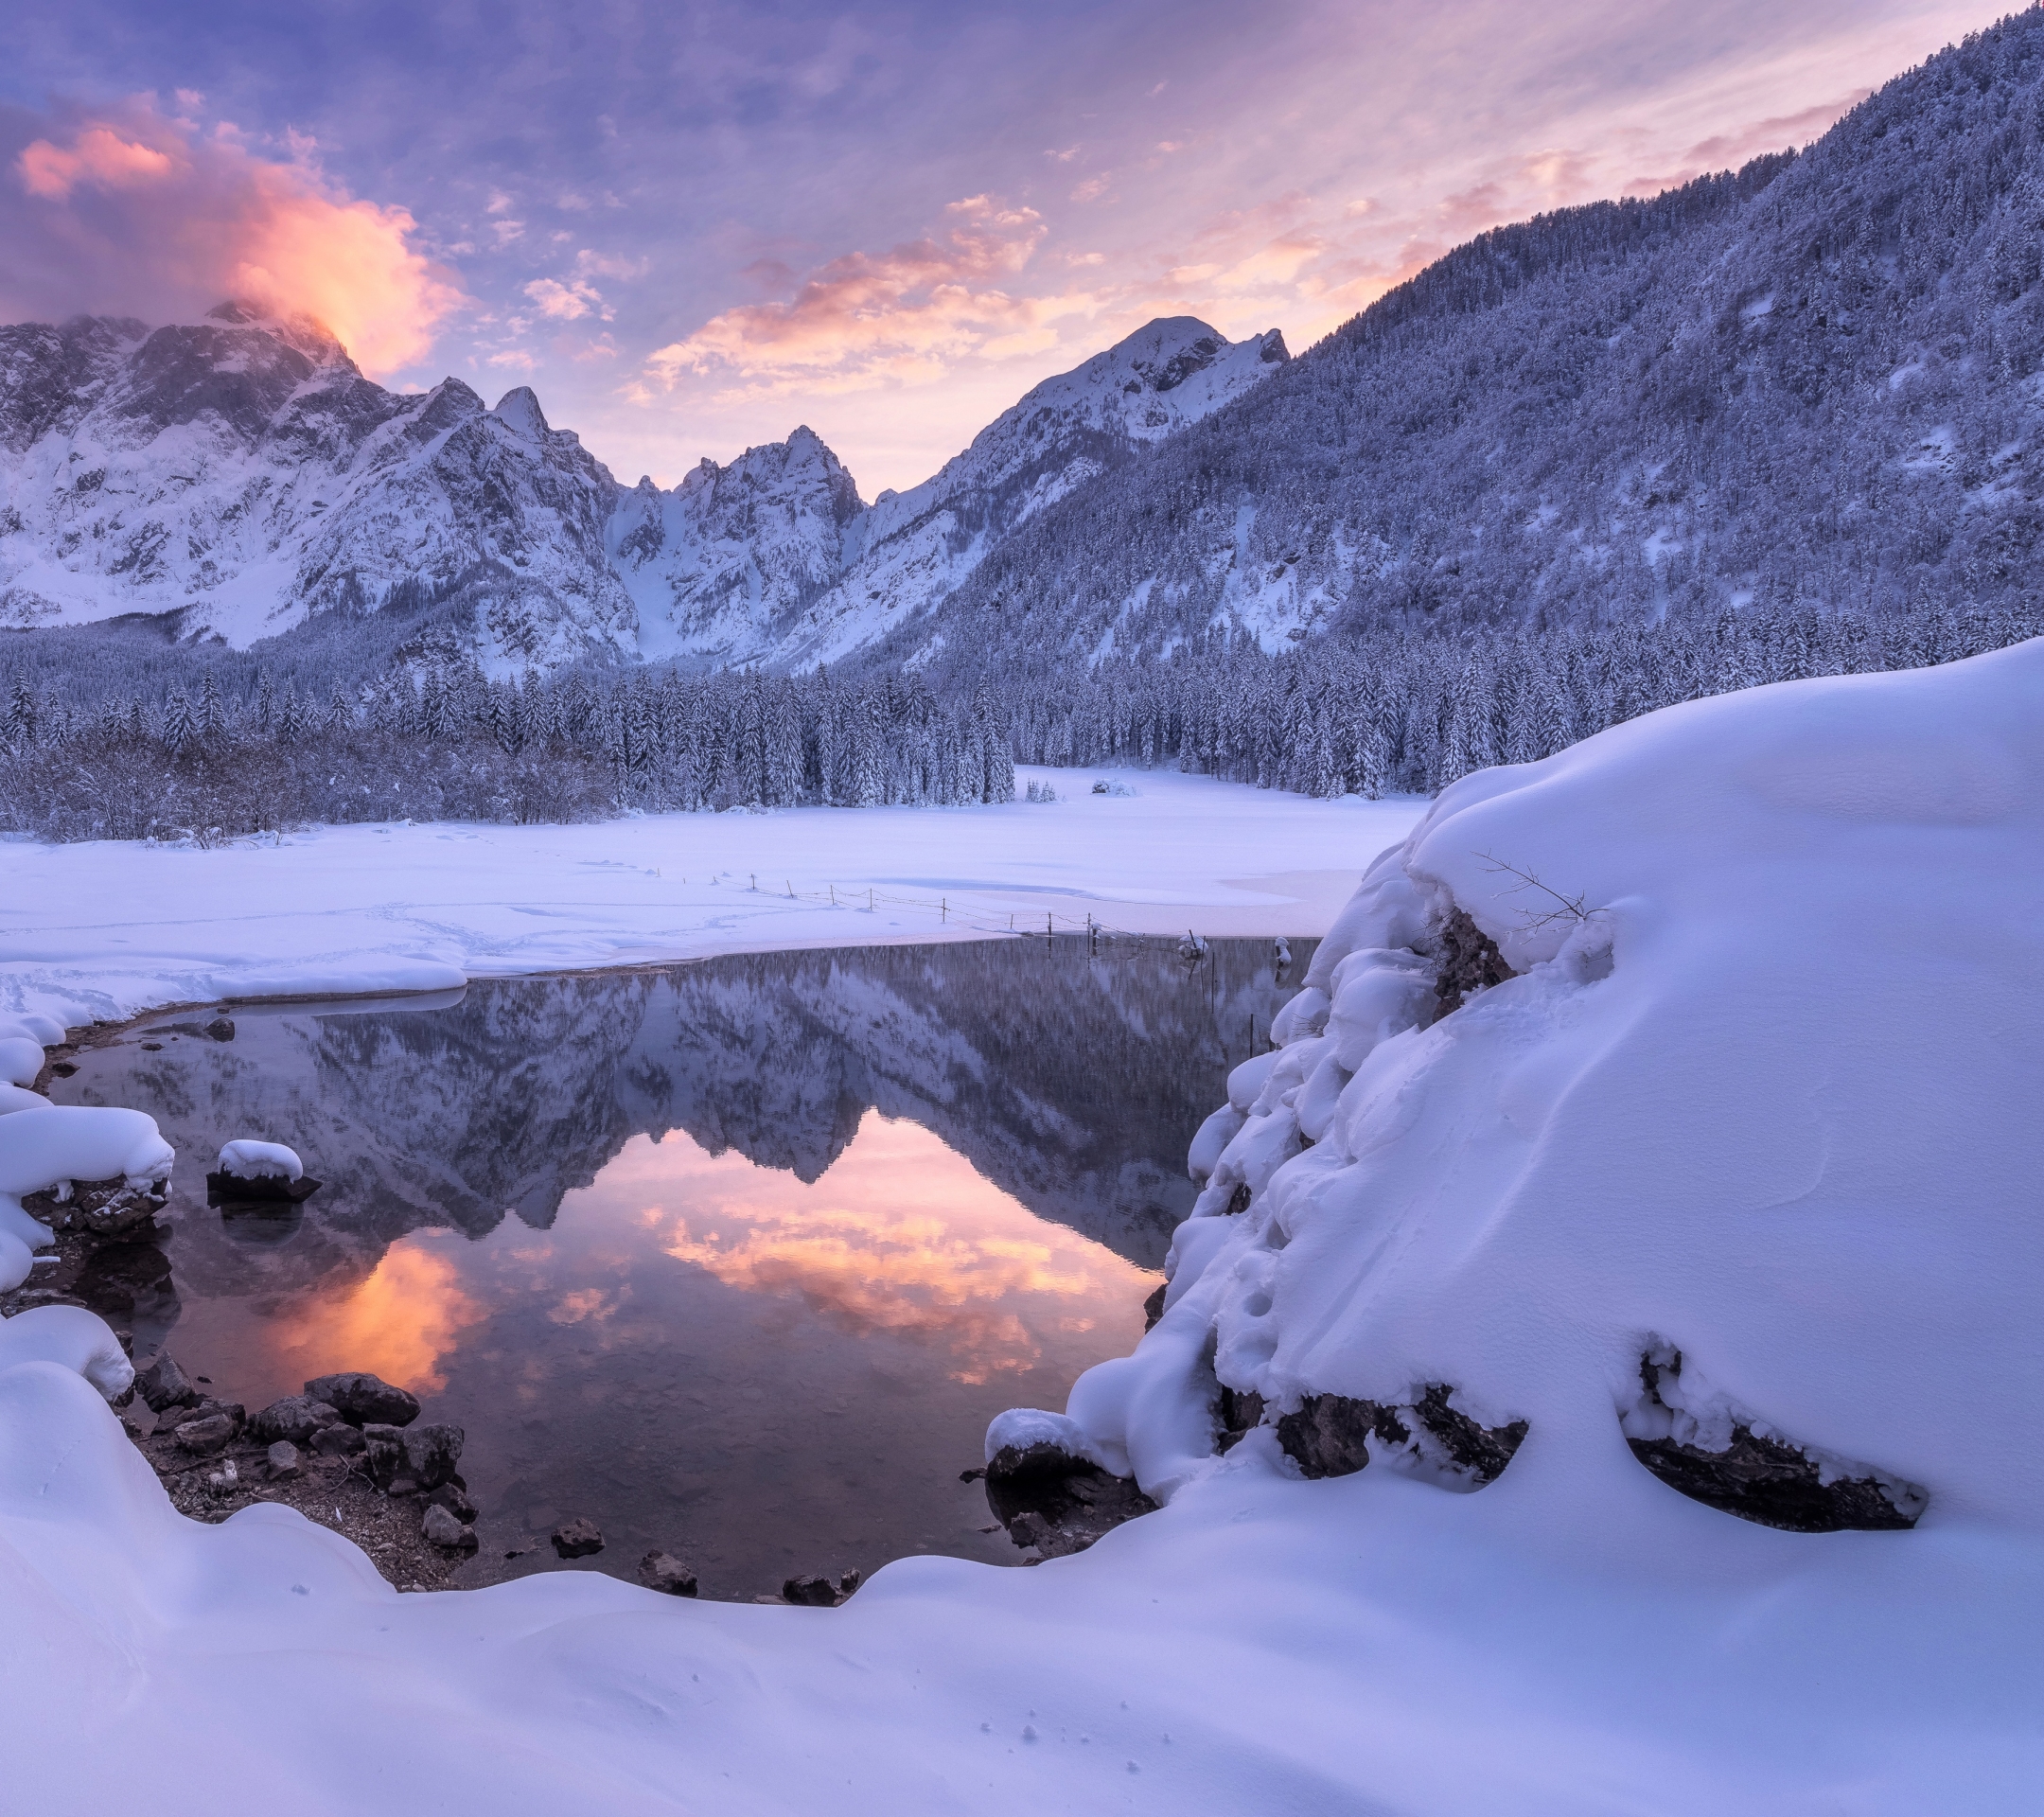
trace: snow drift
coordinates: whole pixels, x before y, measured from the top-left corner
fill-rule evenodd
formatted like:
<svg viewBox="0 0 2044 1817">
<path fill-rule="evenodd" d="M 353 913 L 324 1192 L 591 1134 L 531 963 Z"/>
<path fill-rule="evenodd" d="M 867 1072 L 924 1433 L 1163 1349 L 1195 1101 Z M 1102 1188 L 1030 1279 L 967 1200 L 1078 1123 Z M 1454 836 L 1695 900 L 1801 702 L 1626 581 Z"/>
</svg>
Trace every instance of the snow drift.
<svg viewBox="0 0 2044 1817">
<path fill-rule="evenodd" d="M 1471 776 L 1370 872 L 1264 1055 L 1229 1080 L 1231 1103 L 1195 1145 L 1203 1205 L 1177 1235 L 1168 1310 L 1133 1355 L 1087 1373 L 1062 1416 L 1006 1415 L 989 1439 L 1061 1446 L 1134 1473 L 1161 1508 L 1033 1572 L 905 1559 L 835 1612 L 684 1604 L 597 1576 L 546 1576 L 475 1594 L 399 1597 L 338 1537 L 267 1507 L 209 1528 L 179 1520 L 73 1362 L 0 1360 L 0 1593 L 15 1645 L 0 1666 L 18 1799 L 48 1814 L 147 1797 L 163 1811 L 210 1809 L 222 1776 L 309 1813 L 363 1809 L 400 1773 L 414 1802 L 458 1809 L 1471 1813 L 1999 1813 L 2033 1803 L 2044 1762 L 2035 1714 L 2044 1686 L 2044 1377 L 2031 1332 L 2044 1261 L 2034 1229 L 2044 1057 L 2044 644 L 1933 671 L 1790 683 L 1666 710 L 1537 765 Z M 1788 1531 L 1682 1492 L 1647 1456 L 1800 1458 L 1818 1491 L 1860 1484 L 1890 1530 Z M 163 1760 L 197 1744 L 216 1772 L 165 1774 Z"/>
<path fill-rule="evenodd" d="M 1909 1512 L 2032 1534 L 2044 1527 L 2043 1374 L 2028 1329 L 2044 1276 L 2033 1218 L 2044 1140 L 2032 1108 L 2044 1066 L 2035 1002 L 2044 973 L 2031 918 L 2044 874 L 2044 643 L 1931 672 L 1791 683 L 1693 703 L 1621 726 L 1542 764 L 1483 771 L 1446 790 L 1405 843 L 1382 856 L 1316 954 L 1306 990 L 1278 1020 L 1281 1049 L 1240 1067 L 1191 1159 L 1206 1191 L 1175 1244 L 1166 1316 L 1135 1356 L 1099 1367 L 1076 1386 L 1069 1410 L 1098 1450 L 1125 1458 L 1147 1491 L 1164 1495 L 1213 1467 L 1217 1386 L 1260 1397 L 1269 1432 L 1312 1396 L 1412 1407 L 1436 1384 L 1480 1426 L 1529 1425 L 1507 1480 L 1528 1519 L 1566 1523 L 1660 1499 L 1627 1443 L 1668 1436 L 1721 1453 L 1736 1425 L 1801 1450 L 1827 1475 L 1863 1465 Z M 1665 1395 L 1655 1403 L 1642 1372 L 1658 1357 Z"/>
</svg>

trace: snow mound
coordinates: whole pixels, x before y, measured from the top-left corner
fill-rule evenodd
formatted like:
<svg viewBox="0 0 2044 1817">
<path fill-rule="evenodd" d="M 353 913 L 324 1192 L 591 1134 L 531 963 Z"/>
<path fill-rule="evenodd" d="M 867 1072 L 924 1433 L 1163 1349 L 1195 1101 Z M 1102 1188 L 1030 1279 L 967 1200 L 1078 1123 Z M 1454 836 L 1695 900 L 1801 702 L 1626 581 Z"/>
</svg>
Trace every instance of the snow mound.
<svg viewBox="0 0 2044 1817">
<path fill-rule="evenodd" d="M 256 1139 L 243 1138 L 228 1141 L 220 1151 L 218 1164 L 220 1172 L 243 1179 L 278 1179 L 296 1181 L 303 1176 L 304 1170 L 299 1155 L 288 1146 Z"/>
<path fill-rule="evenodd" d="M 24 1209 L 20 1201 L 27 1194 L 53 1191 L 65 1195 L 72 1182 L 119 1179 L 132 1187 L 159 1185 L 168 1179 L 175 1155 L 150 1116 L 131 1109 L 44 1105 L 0 1117 L 0 1292 L 19 1285 L 30 1272 L 32 1250 L 50 1245 L 51 1229 Z"/>
<path fill-rule="evenodd" d="M 1220 1469 L 1222 1388 L 1287 1449 L 1318 1397 L 1340 1396 L 1353 1424 L 1427 1404 L 1475 1430 L 1528 1429 L 1494 1493 L 1553 1528 L 1666 1516 L 1675 1494 L 1643 1465 L 1659 1444 L 1703 1467 L 1736 1440 L 1818 1485 L 1871 1484 L 1896 1517 L 2036 1534 L 2044 1526 L 2044 1367 L 2028 1333 L 2044 1284 L 2033 1183 L 2044 1173 L 2044 975 L 2034 918 L 2044 891 L 2044 642 L 1926 672 L 1806 680 L 1683 705 L 1618 727 L 1542 763 L 1478 772 L 1445 791 L 1411 837 L 1374 864 L 1276 1030 L 1282 1048 L 1241 1066 L 1189 1159 L 1206 1191 L 1175 1244 L 1166 1314 L 1135 1353 L 1089 1371 L 1070 1395 L 1069 1417 L 1159 1499 Z M 1380 1422 L 1367 1455 L 1398 1462 Z"/>
</svg>

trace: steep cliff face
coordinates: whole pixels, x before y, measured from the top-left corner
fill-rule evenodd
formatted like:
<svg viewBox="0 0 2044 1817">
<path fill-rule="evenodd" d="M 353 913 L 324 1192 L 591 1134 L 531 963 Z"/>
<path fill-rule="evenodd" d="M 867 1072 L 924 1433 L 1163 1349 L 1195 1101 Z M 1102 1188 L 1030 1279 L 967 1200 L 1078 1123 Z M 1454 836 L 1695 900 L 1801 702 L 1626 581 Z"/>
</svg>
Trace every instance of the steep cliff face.
<svg viewBox="0 0 2044 1817">
<path fill-rule="evenodd" d="M 632 647 L 632 606 L 604 562 L 604 530 L 616 498 L 615 483 L 572 433 L 551 430 L 529 391 L 513 392 L 495 413 L 456 379 L 421 395 L 394 395 L 364 378 L 334 339 L 309 321 L 262 318 L 230 302 L 199 326 L 147 329 L 135 322 L 91 318 L 0 329 L 0 624 L 22 626 L 84 623 L 131 612 L 175 613 L 182 633 L 213 633 L 241 644 L 286 630 L 323 609 L 370 609 L 405 581 L 448 590 L 479 568 L 502 572 L 474 620 L 473 647 L 485 661 L 552 662 Z"/>
</svg>

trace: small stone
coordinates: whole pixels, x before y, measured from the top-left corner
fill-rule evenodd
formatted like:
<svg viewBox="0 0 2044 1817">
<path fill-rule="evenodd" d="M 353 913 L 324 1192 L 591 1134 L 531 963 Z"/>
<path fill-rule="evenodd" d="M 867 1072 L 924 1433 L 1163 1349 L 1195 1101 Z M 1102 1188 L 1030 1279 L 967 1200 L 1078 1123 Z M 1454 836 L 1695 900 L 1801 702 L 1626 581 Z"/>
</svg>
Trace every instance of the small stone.
<svg viewBox="0 0 2044 1817">
<path fill-rule="evenodd" d="M 236 1422 L 223 1412 L 183 1422 L 175 1428 L 176 1439 L 181 1448 L 199 1455 L 213 1455 L 224 1450 L 236 1435 Z"/>
<path fill-rule="evenodd" d="M 969 1483 L 979 1480 L 985 1476 L 987 1471 L 982 1467 L 976 1467 L 960 1471 L 959 1480 L 962 1483 Z"/>
<path fill-rule="evenodd" d="M 310 1441 L 313 1452 L 324 1456 L 351 1456 L 366 1450 L 366 1441 L 361 1432 L 352 1426 L 344 1423 L 323 1428 L 312 1434 Z"/>
<path fill-rule="evenodd" d="M 588 1517 L 577 1517 L 557 1526 L 551 1535 L 551 1541 L 558 1557 L 565 1560 L 593 1555 L 603 1550 L 604 1541 L 600 1529 Z"/>
<path fill-rule="evenodd" d="M 361 1428 L 365 1450 L 362 1468 L 372 1482 L 379 1488 L 387 1491 L 403 1471 L 402 1433 L 396 1425 L 370 1422 Z"/>
<path fill-rule="evenodd" d="M 215 1018 L 204 1026 L 203 1032 L 216 1042 L 232 1042 L 236 1036 L 236 1026 L 232 1019 L 223 1015 Z"/>
<path fill-rule="evenodd" d="M 649 1589 L 675 1596 L 693 1597 L 697 1595 L 697 1580 L 694 1573 L 669 1554 L 656 1550 L 645 1555 L 639 1567 L 639 1581 Z"/>
<path fill-rule="evenodd" d="M 405 1472 L 423 1490 L 432 1490 L 448 1482 L 453 1475 L 466 1440 L 463 1428 L 449 1422 L 410 1427 L 403 1435 L 401 1442 Z"/>
<path fill-rule="evenodd" d="M 840 1596 L 849 1597 L 859 1588 L 863 1581 L 863 1573 L 855 1568 L 842 1575 L 837 1581 L 837 1587 Z"/>
<path fill-rule="evenodd" d="M 782 1595 L 784 1600 L 796 1606 L 834 1607 L 838 1599 L 838 1589 L 828 1578 L 811 1575 L 790 1579 L 784 1583 Z"/>
<path fill-rule="evenodd" d="M 266 1443 L 281 1439 L 303 1445 L 323 1428 L 341 1422 L 342 1415 L 328 1403 L 304 1395 L 277 1400 L 256 1414 L 250 1423 L 252 1437 Z"/>
<path fill-rule="evenodd" d="M 288 1440 L 278 1440 L 269 1445 L 265 1455 L 269 1476 L 272 1481 L 296 1479 L 302 1473 L 302 1457 L 298 1447 Z"/>
<path fill-rule="evenodd" d="M 447 1508 L 430 1503 L 423 1513 L 422 1531 L 427 1541 L 445 1549 L 471 1553 L 477 1549 L 478 1540 L 472 1526 L 459 1520 Z"/>
<path fill-rule="evenodd" d="M 171 1407 L 188 1402 L 198 1398 L 197 1390 L 175 1361 L 167 1352 L 158 1356 L 150 1366 L 137 1374 L 134 1385 L 137 1392 L 153 1412 L 161 1413 Z"/>
<path fill-rule="evenodd" d="M 303 1385 L 306 1396 L 330 1404 L 356 1426 L 375 1423 L 399 1427 L 408 1425 L 418 1417 L 420 1402 L 412 1394 L 367 1372 L 340 1372 L 309 1380 Z"/>
<path fill-rule="evenodd" d="M 471 1524 L 478 1518 L 478 1509 L 464 1488 L 451 1481 L 432 1491 L 428 1498 L 430 1503 L 445 1508 L 458 1521 Z"/>
</svg>

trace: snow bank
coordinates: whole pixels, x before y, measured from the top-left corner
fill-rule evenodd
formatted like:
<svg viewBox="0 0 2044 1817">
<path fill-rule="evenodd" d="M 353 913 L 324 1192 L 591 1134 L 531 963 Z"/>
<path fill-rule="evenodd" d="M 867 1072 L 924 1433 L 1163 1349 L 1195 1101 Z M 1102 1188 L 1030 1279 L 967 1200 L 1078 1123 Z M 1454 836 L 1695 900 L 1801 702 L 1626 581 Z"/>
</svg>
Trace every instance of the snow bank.
<svg viewBox="0 0 2044 1817">
<path fill-rule="evenodd" d="M 251 1179 L 273 1178 L 294 1181 L 303 1177 L 303 1165 L 297 1154 L 286 1145 L 242 1138 L 228 1142 L 219 1151 L 218 1171 L 238 1178 Z"/>
<path fill-rule="evenodd" d="M 314 1816 L 363 1809 L 401 1783 L 420 1807 L 498 1811 L 1330 1812 L 1430 1817 L 1966 1817 L 2028 1808 L 2044 1778 L 2044 1370 L 2033 1334 L 2044 1261 L 2035 1231 L 2044 1057 L 2044 645 L 1918 674 L 1798 683 L 1669 710 L 1537 766 L 1468 778 L 1366 879 L 1278 1031 L 1282 1051 L 1232 1080 L 1228 1117 L 1202 1136 L 1207 1198 L 1177 1235 L 1168 1310 L 1134 1354 L 1083 1377 L 1064 1416 L 1006 1415 L 992 1437 L 1087 1447 L 1168 1503 L 1075 1557 L 1009 1573 L 933 1557 L 890 1564 L 837 1612 L 684 1604 L 584 1571 L 465 1595 L 396 1596 L 340 1538 L 270 1507 L 206 1527 L 175 1518 L 91 1385 L 59 1361 L 0 1367 L 0 1695 L 10 1716 L 9 1792 L 47 1817 L 143 1800 L 169 1814 L 213 1808 L 220 1783 Z M 1632 1449 L 1741 1432 L 1924 1495 L 1909 1530 L 1784 1532 L 1680 1494 Z M 1309 1403 L 1379 1409 L 1362 1470 L 1304 1482 L 1283 1440 Z M 1524 1434 L 1484 1488 L 1439 1434 L 1515 1432 Z M 1219 1385 L 1263 1416 L 1221 1454 Z M 203 1748 L 207 1773 L 164 1772 Z"/>
<path fill-rule="evenodd" d="M 26 1194 L 55 1190 L 63 1194 L 74 1181 L 121 1180 L 130 1187 L 157 1186 L 167 1181 L 175 1155 L 149 1115 L 129 1109 L 50 1105 L 45 1103 L 0 1118 L 0 1292 L 20 1285 L 31 1270 L 31 1251 L 53 1242 L 49 1226 L 28 1214 L 20 1202 Z"/>
</svg>

